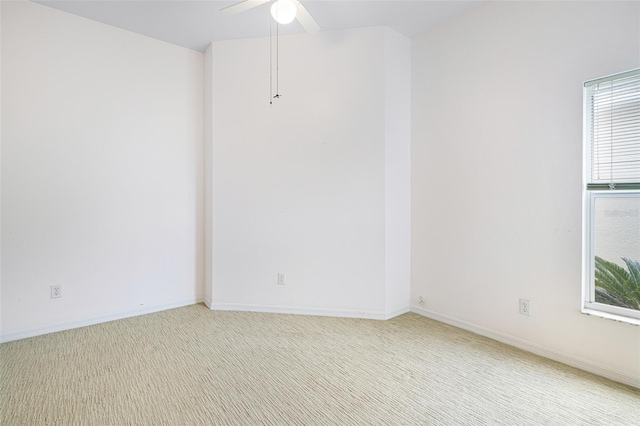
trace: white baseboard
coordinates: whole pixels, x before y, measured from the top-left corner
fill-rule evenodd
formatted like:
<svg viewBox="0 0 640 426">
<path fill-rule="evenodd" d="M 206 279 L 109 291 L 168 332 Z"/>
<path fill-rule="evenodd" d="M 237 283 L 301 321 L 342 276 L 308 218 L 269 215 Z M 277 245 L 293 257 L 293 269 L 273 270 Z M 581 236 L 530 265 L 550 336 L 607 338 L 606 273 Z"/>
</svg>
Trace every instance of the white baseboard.
<svg viewBox="0 0 640 426">
<path fill-rule="evenodd" d="M 627 374 L 593 362 L 561 352 L 549 349 L 535 343 L 489 329 L 446 315 L 442 314 L 417 306 L 411 306 L 411 311 L 415 313 L 477 334 L 535 354 L 606 378 L 621 383 L 635 387 L 640 389 L 640 377 L 631 376 Z"/>
<path fill-rule="evenodd" d="M 78 321 L 69 322 L 45 327 L 4 334 L 0 336 L 0 343 L 23 339 L 51 333 L 73 329 L 102 323 L 166 310 L 195 304 L 204 302 L 202 298 L 196 298 L 160 305 L 142 308 L 129 311 L 124 311 Z"/>
<path fill-rule="evenodd" d="M 401 307 L 386 313 L 385 319 L 391 319 L 398 316 L 402 315 L 411 311 L 410 307 L 408 306 L 405 306 Z"/>
<path fill-rule="evenodd" d="M 265 313 L 291 314 L 300 315 L 323 316 L 368 319 L 383 320 L 387 319 L 387 313 L 376 311 L 338 310 L 298 307 L 271 305 L 237 304 L 222 303 L 211 303 L 210 310 L 229 311 L 258 312 Z"/>
<path fill-rule="evenodd" d="M 211 298 L 205 296 L 203 300 L 204 304 L 210 309 L 211 309 L 213 303 Z"/>
</svg>

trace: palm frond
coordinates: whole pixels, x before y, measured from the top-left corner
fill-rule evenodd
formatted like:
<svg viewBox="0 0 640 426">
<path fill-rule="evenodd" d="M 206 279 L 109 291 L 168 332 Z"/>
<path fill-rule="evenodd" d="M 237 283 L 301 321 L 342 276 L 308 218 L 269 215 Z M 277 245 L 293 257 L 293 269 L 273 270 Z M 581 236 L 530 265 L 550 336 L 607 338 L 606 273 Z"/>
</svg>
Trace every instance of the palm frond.
<svg viewBox="0 0 640 426">
<path fill-rule="evenodd" d="M 631 309 L 636 309 L 632 304 L 628 303 L 615 294 L 613 294 L 606 290 L 596 286 L 595 291 L 596 302 L 605 304 L 615 306 Z"/>
<path fill-rule="evenodd" d="M 625 270 L 624 267 L 596 256 L 595 259 L 595 274 L 596 302 L 632 309 L 640 310 L 640 263 L 623 257 L 623 259 L 629 271 Z"/>
<path fill-rule="evenodd" d="M 636 261 L 626 258 L 623 257 L 622 259 L 625 263 L 627 267 L 629 272 L 633 278 L 633 279 L 636 283 L 640 283 L 640 261 Z"/>
</svg>

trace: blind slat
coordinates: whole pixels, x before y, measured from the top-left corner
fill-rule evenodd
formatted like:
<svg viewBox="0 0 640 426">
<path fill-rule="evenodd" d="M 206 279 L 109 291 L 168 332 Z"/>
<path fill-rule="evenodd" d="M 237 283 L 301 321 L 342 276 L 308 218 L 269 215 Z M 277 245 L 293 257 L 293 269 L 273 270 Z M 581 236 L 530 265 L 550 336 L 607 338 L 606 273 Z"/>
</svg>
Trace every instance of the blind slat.
<svg viewBox="0 0 640 426">
<path fill-rule="evenodd" d="M 622 190 L 636 190 L 640 189 L 640 183 L 619 183 L 615 185 L 615 189 Z M 610 188 L 609 183 L 590 183 L 586 185 L 588 190 L 609 190 Z"/>
<path fill-rule="evenodd" d="M 613 182 L 616 189 L 640 189 L 640 69 L 638 69 L 585 83 L 585 95 L 587 99 L 587 111 L 589 123 L 589 138 L 588 142 L 591 150 L 590 181 L 587 185 L 587 189 L 594 190 L 608 189 Z"/>
</svg>

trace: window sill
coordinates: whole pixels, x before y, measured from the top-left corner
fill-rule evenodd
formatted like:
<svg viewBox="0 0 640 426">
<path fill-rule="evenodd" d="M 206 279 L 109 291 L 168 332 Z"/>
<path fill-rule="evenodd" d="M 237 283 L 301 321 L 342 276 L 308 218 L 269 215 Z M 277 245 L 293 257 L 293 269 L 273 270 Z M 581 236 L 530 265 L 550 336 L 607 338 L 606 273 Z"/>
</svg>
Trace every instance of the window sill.
<svg viewBox="0 0 640 426">
<path fill-rule="evenodd" d="M 615 321 L 629 324 L 631 325 L 640 326 L 640 319 L 637 319 L 623 316 L 609 313 L 587 308 L 583 307 L 582 312 L 583 314 L 595 316 Z"/>
</svg>

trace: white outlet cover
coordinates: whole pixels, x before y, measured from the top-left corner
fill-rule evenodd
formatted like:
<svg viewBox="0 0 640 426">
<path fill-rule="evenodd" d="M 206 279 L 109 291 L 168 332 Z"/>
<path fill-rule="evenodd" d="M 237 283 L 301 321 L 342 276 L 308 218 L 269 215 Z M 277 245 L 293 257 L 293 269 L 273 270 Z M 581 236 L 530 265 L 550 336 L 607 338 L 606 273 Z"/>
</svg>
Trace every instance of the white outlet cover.
<svg viewBox="0 0 640 426">
<path fill-rule="evenodd" d="M 51 298 L 58 298 L 62 297 L 62 290 L 60 285 L 52 285 L 51 287 L 50 285 Z"/>
</svg>

